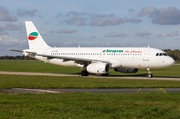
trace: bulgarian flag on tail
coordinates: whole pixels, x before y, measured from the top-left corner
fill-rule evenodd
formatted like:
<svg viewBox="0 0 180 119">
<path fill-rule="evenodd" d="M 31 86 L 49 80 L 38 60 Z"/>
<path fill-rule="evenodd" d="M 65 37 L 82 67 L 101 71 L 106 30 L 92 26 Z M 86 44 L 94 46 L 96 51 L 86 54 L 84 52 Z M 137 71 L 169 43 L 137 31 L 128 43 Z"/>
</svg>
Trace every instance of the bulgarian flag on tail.
<svg viewBox="0 0 180 119">
<path fill-rule="evenodd" d="M 38 33 L 37 32 L 33 32 L 29 34 L 28 38 L 29 40 L 33 40 L 37 38 L 38 37 Z"/>
</svg>

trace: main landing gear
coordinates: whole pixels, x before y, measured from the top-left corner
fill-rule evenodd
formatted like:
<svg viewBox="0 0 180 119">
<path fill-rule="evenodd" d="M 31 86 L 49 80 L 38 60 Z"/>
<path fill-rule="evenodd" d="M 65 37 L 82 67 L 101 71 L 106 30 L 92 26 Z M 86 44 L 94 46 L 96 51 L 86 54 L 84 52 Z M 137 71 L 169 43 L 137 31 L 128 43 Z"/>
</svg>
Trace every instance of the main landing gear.
<svg viewBox="0 0 180 119">
<path fill-rule="evenodd" d="M 84 70 L 82 71 L 81 72 L 81 76 L 88 76 L 89 74 L 90 73 L 85 70 Z M 110 74 L 108 73 L 104 74 L 100 74 L 103 76 L 108 76 Z"/>
<path fill-rule="evenodd" d="M 108 76 L 110 74 L 108 73 L 104 74 L 100 74 L 103 76 Z"/>
<path fill-rule="evenodd" d="M 88 76 L 89 74 L 90 73 L 84 70 L 82 71 L 81 72 L 81 76 Z"/>
<path fill-rule="evenodd" d="M 154 76 L 151 74 L 151 69 L 149 68 L 147 68 L 148 73 L 148 77 L 151 78 Z"/>
</svg>

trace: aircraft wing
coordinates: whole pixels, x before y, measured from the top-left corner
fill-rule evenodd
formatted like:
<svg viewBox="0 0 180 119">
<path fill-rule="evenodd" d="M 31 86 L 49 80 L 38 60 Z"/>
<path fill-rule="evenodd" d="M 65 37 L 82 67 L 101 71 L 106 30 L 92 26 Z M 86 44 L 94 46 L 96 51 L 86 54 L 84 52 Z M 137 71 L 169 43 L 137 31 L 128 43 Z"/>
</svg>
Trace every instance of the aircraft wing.
<svg viewBox="0 0 180 119">
<path fill-rule="evenodd" d="M 58 56 L 48 55 L 42 54 L 38 54 L 35 52 L 29 51 L 23 50 L 25 51 L 21 50 L 15 50 L 11 49 L 8 51 L 11 51 L 20 52 L 26 56 L 28 55 L 29 56 L 35 57 L 35 55 L 45 57 L 47 57 L 47 59 L 53 59 L 54 58 L 59 59 L 63 59 L 64 62 L 69 61 L 73 61 L 78 64 L 85 65 L 87 65 L 94 62 L 100 62 L 109 63 L 110 65 L 110 61 L 104 60 L 91 59 L 85 58 L 72 57 L 62 56 Z"/>
<path fill-rule="evenodd" d="M 40 56 L 47 57 L 47 59 L 51 59 L 55 58 L 59 59 L 63 59 L 64 62 L 69 61 L 75 61 L 75 63 L 83 65 L 92 63 L 93 62 L 98 62 L 111 63 L 109 61 L 99 60 L 94 59 L 82 58 L 73 57 L 61 56 L 46 55 L 44 54 L 37 54 L 35 55 Z"/>
</svg>

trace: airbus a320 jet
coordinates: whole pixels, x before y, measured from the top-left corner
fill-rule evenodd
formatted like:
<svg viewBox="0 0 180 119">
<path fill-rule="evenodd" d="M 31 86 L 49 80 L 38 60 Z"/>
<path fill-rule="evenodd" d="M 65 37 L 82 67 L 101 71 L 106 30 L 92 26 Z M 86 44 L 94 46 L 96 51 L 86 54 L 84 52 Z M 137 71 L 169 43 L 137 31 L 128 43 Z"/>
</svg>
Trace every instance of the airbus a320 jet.
<svg viewBox="0 0 180 119">
<path fill-rule="evenodd" d="M 12 51 L 20 52 L 26 56 L 29 56 L 45 62 L 57 65 L 68 66 L 72 67 L 74 66 L 83 68 L 83 71 L 81 71 L 81 76 L 88 76 L 90 72 L 91 73 L 100 74 L 103 76 L 108 76 L 110 69 L 114 69 L 114 71 L 126 73 L 137 73 L 139 68 L 140 69 L 146 68 L 148 72 L 148 77 L 152 77 L 153 75 L 151 73 L 151 69 L 162 68 L 168 67 L 173 65 L 175 61 L 163 51 L 159 49 L 147 47 L 146 48 L 142 47 L 100 47 L 96 48 L 92 47 L 65 47 L 67 48 L 61 47 L 51 47 L 47 45 L 34 25 L 31 21 L 26 21 L 25 24 L 27 33 L 27 37 L 29 46 L 29 49 L 21 50 L 9 50 Z"/>
</svg>

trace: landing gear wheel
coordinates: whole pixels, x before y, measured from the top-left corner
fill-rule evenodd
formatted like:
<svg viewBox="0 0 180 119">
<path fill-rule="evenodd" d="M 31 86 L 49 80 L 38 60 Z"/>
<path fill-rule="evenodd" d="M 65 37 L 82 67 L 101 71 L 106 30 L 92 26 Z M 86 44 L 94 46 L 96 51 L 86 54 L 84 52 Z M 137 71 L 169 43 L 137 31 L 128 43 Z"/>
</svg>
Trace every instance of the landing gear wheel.
<svg viewBox="0 0 180 119">
<path fill-rule="evenodd" d="M 81 76 L 88 76 L 89 74 L 89 72 L 85 71 L 81 71 Z"/>
<path fill-rule="evenodd" d="M 151 74 L 149 74 L 148 77 L 151 78 L 154 76 Z"/>
<path fill-rule="evenodd" d="M 148 77 L 151 78 L 154 76 L 151 74 L 151 69 L 149 68 L 147 68 L 148 73 Z"/>
<path fill-rule="evenodd" d="M 108 76 L 110 74 L 108 73 L 104 74 L 100 74 L 103 76 Z"/>
</svg>

